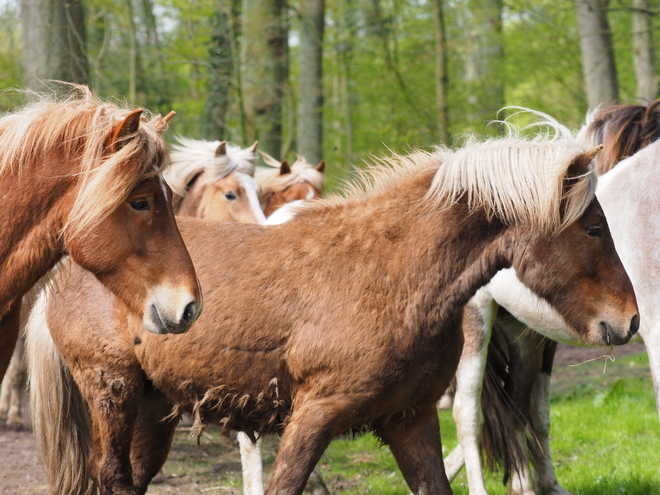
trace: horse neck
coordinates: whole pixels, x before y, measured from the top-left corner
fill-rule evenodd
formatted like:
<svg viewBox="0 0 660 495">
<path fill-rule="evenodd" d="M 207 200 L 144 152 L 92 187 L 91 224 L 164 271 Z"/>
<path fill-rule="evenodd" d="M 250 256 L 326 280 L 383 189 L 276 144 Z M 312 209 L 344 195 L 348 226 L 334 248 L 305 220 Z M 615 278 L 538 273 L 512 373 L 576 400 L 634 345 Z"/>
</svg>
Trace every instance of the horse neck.
<svg viewBox="0 0 660 495">
<path fill-rule="evenodd" d="M 20 174 L 8 174 L 0 178 L 0 189 L 4 192 L 3 207 L 0 211 L 0 236 L 3 240 L 0 247 L 0 318 L 6 313 L 12 301 L 20 297 L 26 292 L 51 268 L 59 261 L 65 249 L 59 235 L 70 213 L 75 197 L 77 181 L 75 171 L 56 165 L 62 163 L 72 165 L 64 160 L 46 160 L 42 161 L 49 166 L 24 167 Z"/>
</svg>

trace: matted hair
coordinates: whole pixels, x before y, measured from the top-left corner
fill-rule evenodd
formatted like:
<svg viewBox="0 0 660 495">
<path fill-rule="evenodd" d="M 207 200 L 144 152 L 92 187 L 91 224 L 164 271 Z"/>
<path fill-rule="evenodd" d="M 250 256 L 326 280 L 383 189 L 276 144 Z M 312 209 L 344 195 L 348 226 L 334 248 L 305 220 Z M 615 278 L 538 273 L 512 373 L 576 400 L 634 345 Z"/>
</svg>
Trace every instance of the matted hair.
<svg viewBox="0 0 660 495">
<path fill-rule="evenodd" d="M 469 136 L 462 148 L 437 147 L 434 152 L 416 151 L 406 156 L 398 155 L 376 159 L 374 165 L 358 173 L 360 180 L 347 186 L 342 194 L 348 198 L 363 198 L 381 193 L 401 182 L 426 172 L 434 174 L 431 187 L 417 205 L 431 210 L 444 210 L 457 203 L 464 195 L 471 209 L 483 208 L 490 219 L 496 217 L 508 224 L 522 224 L 543 233 L 555 233 L 561 231 L 580 217 L 594 198 L 597 178 L 591 165 L 588 173 L 577 177 L 569 177 L 569 168 L 575 159 L 586 151 L 569 130 L 547 115 L 527 109 L 520 109 L 540 119 L 535 124 L 518 129 L 509 122 L 505 122 L 506 136 L 481 140 Z M 331 204 L 345 201 L 341 196 L 334 196 L 304 208 L 318 208 L 320 204 Z M 531 128 L 539 128 L 538 132 L 530 138 L 524 134 Z M 565 195 L 565 185 L 570 180 L 572 185 Z"/>
<path fill-rule="evenodd" d="M 124 201 L 139 182 L 148 177 L 159 173 L 161 166 L 167 161 L 167 148 L 160 134 L 168 125 L 160 116 L 142 115 L 139 128 L 135 134 L 124 136 L 118 150 L 111 154 L 107 148 L 107 142 L 114 128 L 124 120 L 133 110 L 113 102 L 103 101 L 86 86 L 56 82 L 68 93 L 52 91 L 48 94 L 24 91 L 34 101 L 21 108 L 0 118 L 0 175 L 22 173 L 37 161 L 41 161 L 53 150 L 58 149 L 71 166 L 70 176 L 79 176 L 78 193 L 70 214 L 60 234 L 66 237 L 76 236 L 96 226 Z"/>
</svg>

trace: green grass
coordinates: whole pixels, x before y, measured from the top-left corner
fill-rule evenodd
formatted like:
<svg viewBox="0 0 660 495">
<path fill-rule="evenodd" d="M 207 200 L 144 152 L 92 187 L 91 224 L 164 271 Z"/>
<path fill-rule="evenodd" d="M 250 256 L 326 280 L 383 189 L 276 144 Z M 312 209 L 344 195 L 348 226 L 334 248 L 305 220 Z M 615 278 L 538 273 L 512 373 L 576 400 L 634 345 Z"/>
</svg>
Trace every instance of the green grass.
<svg viewBox="0 0 660 495">
<path fill-rule="evenodd" d="M 604 366 L 602 361 L 583 365 L 563 371 L 555 379 L 551 410 L 552 425 L 551 444 L 557 477 L 564 487 L 575 495 L 609 495 L 614 494 L 647 495 L 660 493 L 660 431 L 646 355 L 626 357 L 607 364 L 606 374 L 602 373 Z M 335 440 L 326 452 L 322 461 L 322 471 L 333 493 L 406 495 L 410 493 L 388 449 L 380 446 L 374 438 L 368 435 L 354 440 Z M 449 452 L 457 443 L 455 429 L 450 412 L 440 412 L 441 428 L 445 451 Z M 486 474 L 488 494 L 507 494 L 499 474 Z M 452 484 L 455 495 L 468 495 L 466 476 L 463 470 Z"/>
</svg>

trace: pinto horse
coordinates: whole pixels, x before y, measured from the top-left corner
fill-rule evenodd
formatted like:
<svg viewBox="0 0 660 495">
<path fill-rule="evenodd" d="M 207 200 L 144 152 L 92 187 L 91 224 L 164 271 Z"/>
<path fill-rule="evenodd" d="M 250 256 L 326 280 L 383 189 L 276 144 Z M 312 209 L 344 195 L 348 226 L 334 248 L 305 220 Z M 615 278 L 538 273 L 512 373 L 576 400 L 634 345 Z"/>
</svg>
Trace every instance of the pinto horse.
<svg viewBox="0 0 660 495">
<path fill-rule="evenodd" d="M 260 152 L 266 164 L 272 168 L 258 170 L 255 176 L 260 188 L 260 201 L 266 217 L 270 217 L 273 213 L 285 204 L 298 200 L 306 200 L 320 198 L 325 187 L 325 164 L 323 160 L 314 167 L 303 156 L 298 156 L 295 162 L 290 167 L 287 161 L 280 162 L 265 152 Z"/>
<path fill-rule="evenodd" d="M 0 118 L 0 188 L 3 192 L 3 207 L 0 212 L 0 327 L 0 376 L 4 375 L 18 336 L 22 296 L 66 254 L 73 260 L 96 276 L 99 281 L 141 317 L 149 330 L 159 333 L 178 333 L 186 331 L 202 310 L 201 295 L 192 263 L 177 229 L 170 202 L 170 193 L 161 176 L 161 170 L 167 163 L 167 150 L 161 135 L 173 113 L 164 118 L 157 116 L 147 120 L 142 109 L 130 110 L 98 99 L 87 87 L 71 85 L 71 96 L 59 97 L 29 93 L 35 101 L 16 111 Z"/>
<path fill-rule="evenodd" d="M 346 191 L 346 197 L 309 202 L 289 223 L 271 227 L 181 219 L 179 225 L 205 288 L 206 310 L 190 333 L 154 338 L 128 308 L 75 265 L 62 272 L 46 311 L 37 311 L 27 333 L 36 433 L 53 493 L 84 493 L 90 476 L 103 493 L 142 494 L 167 457 L 179 413 L 186 410 L 193 412 L 198 433 L 209 422 L 244 432 L 283 433 L 267 493 L 301 494 L 308 476 L 334 435 L 350 431 L 371 431 L 389 446 L 412 492 L 452 494 L 444 469 L 435 403 L 453 378 L 462 349 L 461 310 L 475 291 L 505 267 L 512 266 L 528 286 L 548 300 L 583 334 L 596 339 L 604 325 L 618 338 L 629 339 L 631 322 L 638 318 L 634 292 L 616 255 L 601 208 L 594 197 L 595 176 L 591 171 L 592 152 L 585 152 L 564 127 L 549 121 L 556 135 L 525 139 L 516 135 L 470 143 L 455 152 L 445 148 L 384 160 L 382 166 L 365 173 L 365 182 Z M 578 282 L 566 286 L 541 276 L 547 262 Z M 587 249 L 594 261 L 579 257 L 566 264 L 565 255 Z M 62 385 L 69 393 L 69 403 L 49 398 Z M 562 246 L 560 259 L 549 259 L 547 244 Z"/>
<path fill-rule="evenodd" d="M 264 223 L 266 219 L 259 203 L 259 188 L 253 177 L 257 142 L 248 148 L 242 149 L 222 141 L 202 141 L 179 137 L 178 144 L 173 145 L 172 166 L 166 175 L 166 180 L 174 192 L 173 202 L 175 213 L 179 216 L 186 216 L 221 221 L 248 223 Z"/>
<path fill-rule="evenodd" d="M 486 494 L 479 452 L 482 422 L 485 415 L 484 444 L 494 448 L 486 451 L 490 465 L 495 458 L 502 461 L 506 472 L 511 472 L 512 493 L 562 495 L 569 494 L 559 483 L 554 473 L 549 447 L 549 382 L 557 341 L 573 344 L 600 344 L 583 340 L 572 332 L 568 323 L 544 301 L 539 299 L 522 285 L 510 269 L 499 274 L 468 305 L 468 309 L 475 317 L 463 319 L 466 344 L 457 375 L 457 385 L 454 413 L 460 444 L 444 462 L 451 480 L 465 462 L 471 494 Z M 658 331 L 654 327 L 660 319 L 655 313 L 654 263 L 650 260 L 648 246 L 655 245 L 660 238 L 652 225 L 648 225 L 642 237 L 629 231 L 640 211 L 651 211 L 658 208 L 655 187 L 660 181 L 655 165 L 660 147 L 660 99 L 648 105 L 614 105 L 600 108 L 589 116 L 587 124 L 579 131 L 578 138 L 588 146 L 605 145 L 595 159 L 596 170 L 602 175 L 596 193 L 606 212 L 619 255 L 633 282 L 642 316 L 640 330 L 648 351 L 658 399 L 658 385 L 660 375 Z M 492 329 L 494 339 L 500 341 L 509 354 L 507 366 L 492 366 L 492 351 L 499 352 L 489 341 Z M 509 424 L 514 433 L 507 434 L 508 446 L 497 443 L 498 434 L 494 425 Z M 485 365 L 492 375 L 496 369 L 507 371 L 496 380 L 484 380 Z M 532 452 L 533 473 L 525 456 L 509 456 L 510 452 L 525 452 Z M 626 342 L 605 339 L 601 344 L 616 345 Z M 623 191 L 635 189 L 634 198 Z M 496 317 L 497 306 L 506 309 Z M 517 413 L 510 419 L 512 407 Z M 482 382 L 484 401 L 481 405 Z"/>
</svg>

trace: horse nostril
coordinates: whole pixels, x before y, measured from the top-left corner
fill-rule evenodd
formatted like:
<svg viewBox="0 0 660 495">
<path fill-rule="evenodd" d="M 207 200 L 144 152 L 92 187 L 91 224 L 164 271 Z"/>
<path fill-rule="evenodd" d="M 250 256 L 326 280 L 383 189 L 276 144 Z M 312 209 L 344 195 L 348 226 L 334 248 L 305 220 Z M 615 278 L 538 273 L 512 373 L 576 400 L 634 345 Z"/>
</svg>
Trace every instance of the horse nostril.
<svg viewBox="0 0 660 495">
<path fill-rule="evenodd" d="M 640 322 L 640 318 L 637 314 L 632 318 L 630 326 L 630 332 L 631 336 L 636 334 L 639 328 Z"/>
<path fill-rule="evenodd" d="M 197 307 L 195 303 L 191 302 L 185 307 L 184 312 L 182 317 L 182 321 L 186 326 L 190 325 L 193 321 L 197 313 Z"/>
</svg>

